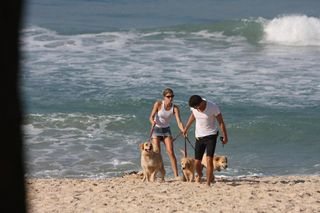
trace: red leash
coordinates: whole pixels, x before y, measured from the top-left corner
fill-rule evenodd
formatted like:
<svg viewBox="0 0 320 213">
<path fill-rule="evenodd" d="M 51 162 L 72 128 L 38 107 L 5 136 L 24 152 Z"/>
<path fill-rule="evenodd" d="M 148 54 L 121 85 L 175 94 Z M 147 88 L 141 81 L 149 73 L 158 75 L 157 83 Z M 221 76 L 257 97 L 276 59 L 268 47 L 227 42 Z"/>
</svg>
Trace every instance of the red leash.
<svg viewBox="0 0 320 213">
<path fill-rule="evenodd" d="M 153 135 L 154 128 L 156 124 L 156 122 L 151 128 L 148 142 L 150 143 L 152 138 L 152 133 Z"/>
</svg>

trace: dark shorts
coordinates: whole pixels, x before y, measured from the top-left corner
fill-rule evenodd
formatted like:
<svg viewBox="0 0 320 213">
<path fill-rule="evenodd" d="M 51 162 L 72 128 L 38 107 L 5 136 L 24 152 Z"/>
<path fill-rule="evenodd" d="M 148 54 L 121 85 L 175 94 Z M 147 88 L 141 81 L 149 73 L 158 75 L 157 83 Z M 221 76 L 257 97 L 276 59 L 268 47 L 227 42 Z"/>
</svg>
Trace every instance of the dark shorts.
<svg viewBox="0 0 320 213">
<path fill-rule="evenodd" d="M 198 138 L 196 139 L 195 148 L 195 159 L 198 160 L 202 160 L 205 150 L 208 152 L 206 152 L 207 156 L 213 157 L 214 156 L 217 140 L 218 133 L 214 135 L 210 135 L 203 137 Z"/>
<path fill-rule="evenodd" d="M 171 132 L 170 127 L 161 128 L 159 127 L 154 127 L 153 133 L 152 134 L 152 138 L 159 137 L 163 138 L 166 137 L 170 137 L 172 136 Z"/>
</svg>

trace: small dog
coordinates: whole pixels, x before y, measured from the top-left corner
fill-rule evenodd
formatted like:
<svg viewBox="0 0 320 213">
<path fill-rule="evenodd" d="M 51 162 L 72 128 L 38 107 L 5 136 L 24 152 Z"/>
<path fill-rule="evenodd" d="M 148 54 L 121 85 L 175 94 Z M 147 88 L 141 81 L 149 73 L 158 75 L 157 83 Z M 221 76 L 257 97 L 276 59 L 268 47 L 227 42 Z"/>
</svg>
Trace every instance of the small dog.
<svg viewBox="0 0 320 213">
<path fill-rule="evenodd" d="M 223 169 L 227 169 L 228 167 L 228 160 L 226 156 L 223 156 L 215 155 L 213 159 L 213 171 L 221 171 Z M 201 162 L 202 166 L 202 168 L 205 167 L 206 169 L 207 165 L 207 157 L 205 153 L 204 155 Z M 214 182 L 215 178 L 214 173 L 212 177 L 212 182 Z"/>
<path fill-rule="evenodd" d="M 165 171 L 161 154 L 158 150 L 158 149 L 153 147 L 152 143 L 148 142 L 147 142 L 140 144 L 141 156 L 141 166 L 143 170 L 143 181 L 145 181 L 150 182 L 148 181 L 154 182 L 156 178 L 157 173 L 160 171 L 161 175 L 161 180 L 164 181 Z"/>
<path fill-rule="evenodd" d="M 185 157 L 185 152 L 181 150 L 179 150 L 183 153 L 183 157 L 181 159 L 181 166 L 184 177 L 184 178 L 187 182 L 191 182 L 194 181 L 195 173 L 195 159 L 189 157 Z"/>
</svg>

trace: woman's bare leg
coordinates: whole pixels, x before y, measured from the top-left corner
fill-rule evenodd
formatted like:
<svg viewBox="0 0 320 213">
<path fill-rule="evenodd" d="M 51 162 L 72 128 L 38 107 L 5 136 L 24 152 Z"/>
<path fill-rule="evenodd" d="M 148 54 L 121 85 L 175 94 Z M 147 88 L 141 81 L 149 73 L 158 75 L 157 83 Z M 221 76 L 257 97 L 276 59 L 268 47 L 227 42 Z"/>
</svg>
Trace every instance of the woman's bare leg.
<svg viewBox="0 0 320 213">
<path fill-rule="evenodd" d="M 172 137 L 165 137 L 164 141 L 166 148 L 166 150 L 170 159 L 173 172 L 175 177 L 176 177 L 180 176 L 178 175 L 177 162 L 174 151 Z"/>
<path fill-rule="evenodd" d="M 153 148 L 154 151 L 157 152 L 161 153 L 160 138 L 156 137 L 152 138 L 152 143 L 154 147 Z"/>
</svg>

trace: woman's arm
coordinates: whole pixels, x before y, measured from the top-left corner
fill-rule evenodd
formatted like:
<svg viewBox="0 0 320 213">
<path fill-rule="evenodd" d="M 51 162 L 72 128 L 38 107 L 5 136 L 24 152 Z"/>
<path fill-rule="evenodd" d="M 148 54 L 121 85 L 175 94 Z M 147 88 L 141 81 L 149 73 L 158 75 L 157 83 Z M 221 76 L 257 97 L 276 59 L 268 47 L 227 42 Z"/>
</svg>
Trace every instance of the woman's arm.
<svg viewBox="0 0 320 213">
<path fill-rule="evenodd" d="M 191 113 L 188 120 L 187 124 L 185 126 L 183 133 L 184 136 L 186 136 L 188 132 L 188 130 L 193 122 L 194 122 L 195 118 L 192 112 Z"/>
<path fill-rule="evenodd" d="M 160 102 L 156 101 L 153 106 L 152 110 L 149 117 L 149 120 L 152 126 L 154 126 L 156 122 L 155 121 L 154 119 L 156 112 L 157 114 L 159 103 Z"/>
<path fill-rule="evenodd" d="M 185 131 L 184 130 L 184 127 L 182 122 L 181 119 L 179 107 L 176 105 L 174 105 L 174 112 L 177 123 L 178 126 L 181 132 Z"/>
</svg>

